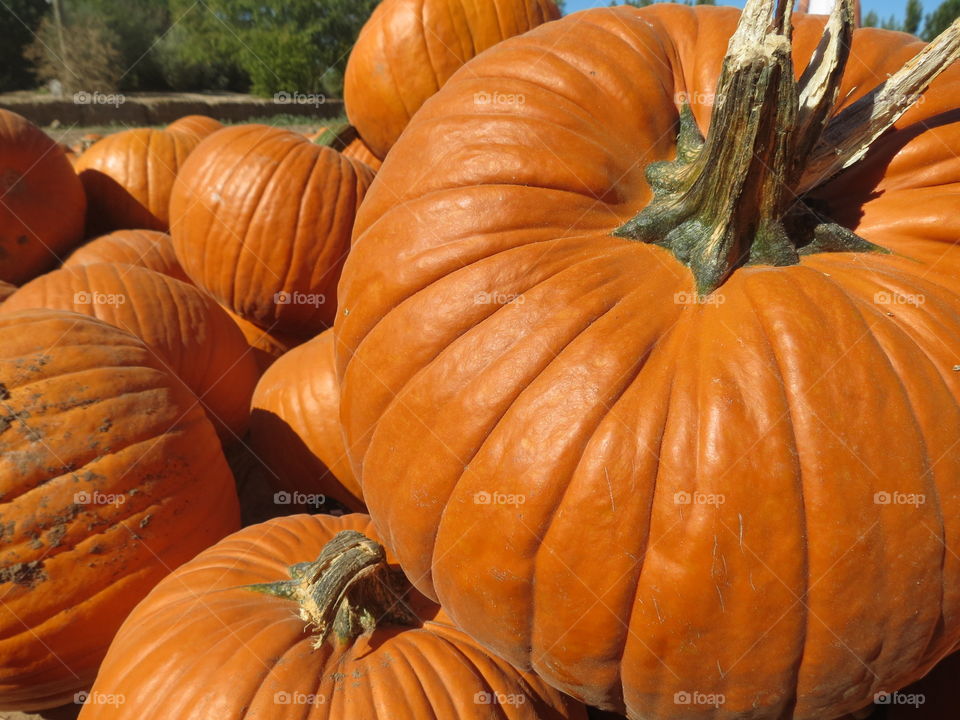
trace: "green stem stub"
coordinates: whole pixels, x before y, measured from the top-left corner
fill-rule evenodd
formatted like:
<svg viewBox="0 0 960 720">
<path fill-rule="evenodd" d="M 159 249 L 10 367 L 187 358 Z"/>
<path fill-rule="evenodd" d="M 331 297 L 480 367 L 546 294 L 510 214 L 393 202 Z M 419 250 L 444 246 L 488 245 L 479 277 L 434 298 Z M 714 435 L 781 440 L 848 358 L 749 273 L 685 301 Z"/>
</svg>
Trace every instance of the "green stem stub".
<svg viewBox="0 0 960 720">
<path fill-rule="evenodd" d="M 319 647 L 333 634 L 343 644 L 363 634 L 371 632 L 381 623 L 415 627 L 420 621 L 404 600 L 409 586 L 402 572 L 388 565 L 384 548 L 358 531 L 347 530 L 339 533 L 325 546 L 316 561 L 299 563 L 289 567 L 290 580 L 247 586 L 250 590 L 294 601 L 298 604 L 300 618 L 317 631 L 313 647 Z"/>
<path fill-rule="evenodd" d="M 824 148 L 824 129 L 833 128 L 830 142 L 836 142 L 837 128 L 858 127 L 864 124 L 844 121 L 844 112 L 833 118 L 853 30 L 852 0 L 839 0 L 825 28 L 823 38 L 799 83 L 795 80 L 792 57 L 790 5 L 786 0 L 748 0 L 738 27 L 730 41 L 715 92 L 717 100 L 706 139 L 701 137 L 689 107 L 681 107 L 676 160 L 650 164 L 645 171 L 654 196 L 642 211 L 612 234 L 616 236 L 665 247 L 692 270 L 699 295 L 712 294 L 739 266 L 759 264 L 777 266 L 798 264 L 802 255 L 823 252 L 887 252 L 820 214 L 799 188 L 813 189 L 831 176 L 810 181 L 807 158 L 830 155 Z M 958 53 L 952 35 L 941 42 L 941 51 L 924 51 L 934 68 L 913 69 L 909 76 L 924 88 Z M 860 157 L 878 136 L 877 120 L 858 147 L 855 138 L 843 144 L 854 148 L 847 154 Z M 878 106 L 873 117 L 895 117 Z M 914 87 L 908 78 L 897 85 Z"/>
</svg>

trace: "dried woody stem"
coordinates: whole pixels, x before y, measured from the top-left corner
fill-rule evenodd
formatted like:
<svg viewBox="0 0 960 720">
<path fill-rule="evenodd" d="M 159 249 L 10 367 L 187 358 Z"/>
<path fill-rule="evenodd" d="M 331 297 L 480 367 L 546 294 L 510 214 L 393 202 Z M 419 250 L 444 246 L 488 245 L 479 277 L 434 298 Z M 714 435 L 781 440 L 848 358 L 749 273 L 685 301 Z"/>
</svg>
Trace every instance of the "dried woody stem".
<svg viewBox="0 0 960 720">
<path fill-rule="evenodd" d="M 848 229 L 822 218 L 803 202 L 801 195 L 862 158 L 872 143 L 910 107 L 902 98 L 916 98 L 960 53 L 960 21 L 866 97 L 832 119 L 853 36 L 853 0 L 841 0 L 835 6 L 813 58 L 798 83 L 793 74 L 791 10 L 787 0 L 748 0 L 726 53 L 717 86 L 717 101 L 706 140 L 700 136 L 688 107 L 681 108 L 677 160 L 651 164 L 645 171 L 655 195 L 649 206 L 613 234 L 666 247 L 693 270 L 699 293 L 713 292 L 740 264 L 796 265 L 801 254 L 832 251 L 885 252 Z"/>
<path fill-rule="evenodd" d="M 357 531 L 347 530 L 339 533 L 324 547 L 316 561 L 299 563 L 289 568 L 290 580 L 247 586 L 251 590 L 297 602 L 300 618 L 317 631 L 313 647 L 320 647 L 332 634 L 344 643 L 364 633 L 372 632 L 380 623 L 415 627 L 420 623 L 403 599 L 409 586 L 402 572 L 388 565 L 383 547 Z"/>
</svg>

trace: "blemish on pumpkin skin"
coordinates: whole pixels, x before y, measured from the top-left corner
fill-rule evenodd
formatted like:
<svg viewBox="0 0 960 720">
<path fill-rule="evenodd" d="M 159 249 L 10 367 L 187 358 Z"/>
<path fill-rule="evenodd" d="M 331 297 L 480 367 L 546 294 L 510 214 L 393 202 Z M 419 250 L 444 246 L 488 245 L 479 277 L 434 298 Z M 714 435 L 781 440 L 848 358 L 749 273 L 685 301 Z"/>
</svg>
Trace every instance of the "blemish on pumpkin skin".
<svg viewBox="0 0 960 720">
<path fill-rule="evenodd" d="M 8 400 L 11 396 L 10 392 L 6 386 L 2 383 L 0 383 L 0 400 Z"/>
<path fill-rule="evenodd" d="M 46 580 L 47 576 L 43 569 L 43 561 L 34 561 L 27 563 L 17 563 L 0 569 L 0 584 L 10 582 L 28 588 L 32 588 L 41 582 Z"/>
</svg>

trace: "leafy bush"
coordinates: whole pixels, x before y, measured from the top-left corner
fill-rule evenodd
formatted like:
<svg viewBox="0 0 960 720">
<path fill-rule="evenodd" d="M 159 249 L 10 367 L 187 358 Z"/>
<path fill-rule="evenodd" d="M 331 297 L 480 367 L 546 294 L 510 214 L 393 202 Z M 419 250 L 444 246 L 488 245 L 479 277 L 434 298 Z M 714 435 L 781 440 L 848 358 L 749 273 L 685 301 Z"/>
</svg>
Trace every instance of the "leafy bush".
<svg viewBox="0 0 960 720">
<path fill-rule="evenodd" d="M 36 78 L 42 82 L 58 80 L 64 92 L 70 94 L 80 91 L 110 93 L 117 89 L 122 72 L 120 64 L 120 54 L 116 47 L 117 39 L 101 18 L 93 14 L 78 13 L 64 21 L 63 31 L 59 32 L 51 16 L 44 17 L 37 31 L 36 38 L 24 51 L 25 58 L 32 63 Z"/>
</svg>

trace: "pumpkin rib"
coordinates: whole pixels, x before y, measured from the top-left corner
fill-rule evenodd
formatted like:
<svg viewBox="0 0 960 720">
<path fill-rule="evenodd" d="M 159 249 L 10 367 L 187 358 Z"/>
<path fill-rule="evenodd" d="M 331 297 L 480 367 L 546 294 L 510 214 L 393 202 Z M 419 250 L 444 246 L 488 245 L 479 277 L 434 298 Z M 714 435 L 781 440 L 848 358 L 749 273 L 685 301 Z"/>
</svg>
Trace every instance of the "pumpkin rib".
<svg viewBox="0 0 960 720">
<path fill-rule="evenodd" d="M 787 434 L 791 437 L 791 445 L 794 462 L 799 507 L 798 511 L 802 520 L 802 531 L 809 536 L 809 525 L 810 511 L 807 504 L 806 475 L 802 470 L 799 455 L 800 444 L 790 396 L 789 386 L 783 380 L 787 377 L 784 364 L 779 355 L 774 340 L 776 336 L 766 324 L 757 301 L 745 287 L 744 295 L 754 315 L 775 370 L 780 379 L 777 387 L 782 388 L 780 400 L 785 409 L 775 422 L 786 420 L 788 424 Z M 802 636 L 799 641 L 788 685 L 791 695 L 783 702 L 784 707 L 793 708 L 799 700 L 800 675 L 803 668 L 810 636 L 810 626 L 812 611 L 807 603 L 811 586 L 811 566 L 809 545 L 805 545 L 802 561 L 803 568 L 799 572 L 799 576 L 805 579 L 802 592 L 796 592 L 782 580 L 803 610 L 803 627 Z M 793 610 L 794 605 L 788 609 L 787 613 Z M 817 578 L 816 582 L 823 578 Z"/>
<path fill-rule="evenodd" d="M 300 221 L 304 214 L 305 207 L 312 198 L 312 194 L 308 191 L 313 186 L 314 176 L 320 174 L 323 156 L 322 152 L 314 158 L 310 171 L 303 176 L 299 192 L 295 194 L 299 199 L 296 216 L 293 224 L 294 228 L 302 228 Z M 304 245 L 313 244 L 308 242 L 307 238 L 295 237 L 293 244 L 293 249 L 284 271 L 280 278 L 284 286 L 290 286 L 300 269 L 301 261 L 300 254 Z M 311 228 L 320 237 L 327 237 L 334 219 L 332 215 L 328 225 L 321 233 L 319 228 Z M 327 189 L 335 186 L 339 187 L 340 183 L 332 180 L 329 184 L 324 183 L 323 187 Z M 283 160 L 277 165 L 277 172 L 282 165 Z M 299 235 L 303 235 L 303 230 L 301 229 Z"/>
<path fill-rule="evenodd" d="M 263 179 L 262 192 L 257 194 L 257 200 L 250 217 L 247 227 L 255 222 L 263 205 L 264 198 L 271 185 L 275 183 L 278 177 L 283 177 L 286 173 L 286 161 L 296 162 L 295 152 L 299 149 L 295 143 L 290 143 L 287 151 L 270 170 L 270 174 Z M 253 265 L 263 266 L 278 280 L 282 280 L 284 275 L 278 275 L 274 270 L 272 264 L 267 262 L 257 254 L 247 248 L 245 244 L 237 244 L 237 251 L 234 267 L 238 268 L 242 266 L 244 251 L 257 260 Z M 287 260 L 286 275 L 297 268 L 292 257 Z M 301 192 L 297 215 L 298 221 L 305 199 Z M 303 187 L 306 188 L 313 170 L 311 170 Z M 296 240 L 293 244 L 296 248 Z M 231 283 L 234 287 L 237 283 Z"/>
<path fill-rule="evenodd" d="M 536 381 L 553 363 L 559 360 L 562 352 L 590 329 L 596 320 L 614 310 L 623 300 L 615 302 L 597 317 L 587 322 L 571 337 L 566 340 L 559 350 L 555 352 L 551 351 L 552 356 L 536 373 L 531 382 L 521 389 L 509 403 L 505 405 L 503 410 L 491 424 L 487 436 L 489 438 L 511 409 L 524 393 L 529 385 Z M 435 565 L 438 559 L 437 554 L 438 550 L 437 545 L 439 536 L 445 527 L 446 511 L 451 507 L 450 498 L 457 494 L 457 490 L 465 475 L 463 471 L 451 485 L 451 489 L 444 502 L 437 524 L 437 529 L 434 536 L 431 566 Z M 477 454 L 483 451 L 486 440 L 476 445 L 475 451 L 471 456 L 464 458 L 454 455 L 465 467 L 470 466 Z M 395 393 L 395 402 L 401 403 L 400 398 L 406 386 Z M 424 365 L 423 372 L 427 371 L 432 363 Z M 535 556 L 531 561 L 531 565 L 535 564 Z M 552 517 L 556 512 L 547 513 Z M 429 430 L 428 426 L 424 423 L 425 427 Z M 453 348 L 453 342 L 449 347 Z M 565 487 L 564 492 L 569 489 Z M 602 285 L 598 290 L 603 289 Z M 394 405 L 393 401 L 390 406 Z M 448 452 L 451 452 L 447 447 Z"/>
</svg>

